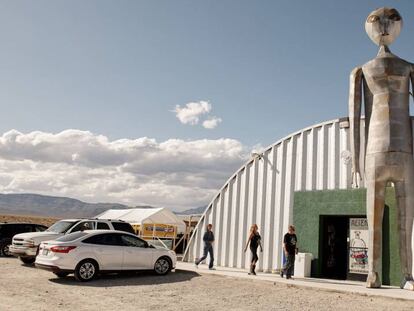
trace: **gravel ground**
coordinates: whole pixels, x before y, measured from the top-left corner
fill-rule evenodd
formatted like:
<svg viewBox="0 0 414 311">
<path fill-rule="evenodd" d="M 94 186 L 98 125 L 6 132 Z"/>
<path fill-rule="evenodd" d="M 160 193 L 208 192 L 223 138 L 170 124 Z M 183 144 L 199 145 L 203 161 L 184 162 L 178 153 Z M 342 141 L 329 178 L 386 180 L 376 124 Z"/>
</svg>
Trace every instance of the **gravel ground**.
<svg viewBox="0 0 414 311">
<path fill-rule="evenodd" d="M 0 310 L 134 310 L 250 310 L 254 309 L 263 310 L 365 310 L 414 310 L 414 301 L 408 301 L 378 297 L 369 297 L 361 295 L 331 292 L 297 287 L 290 285 L 254 280 L 242 279 L 178 270 L 163 277 L 155 276 L 148 272 L 129 275 L 105 275 L 89 283 L 79 283 L 71 276 L 61 279 L 57 278 L 50 272 L 22 265 L 19 260 L 12 258 L 0 258 Z"/>
</svg>

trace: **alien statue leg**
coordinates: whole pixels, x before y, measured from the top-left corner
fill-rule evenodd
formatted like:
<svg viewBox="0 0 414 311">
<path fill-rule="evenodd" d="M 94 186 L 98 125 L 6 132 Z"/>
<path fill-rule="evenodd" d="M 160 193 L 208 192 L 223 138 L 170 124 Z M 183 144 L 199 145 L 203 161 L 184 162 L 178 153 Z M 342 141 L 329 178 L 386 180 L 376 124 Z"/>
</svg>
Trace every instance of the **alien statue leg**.
<svg viewBox="0 0 414 311">
<path fill-rule="evenodd" d="M 400 287 L 409 290 L 414 290 L 414 283 L 412 273 L 412 237 L 413 231 L 414 209 L 414 163 L 410 154 L 409 157 L 408 162 L 404 170 L 404 180 L 395 183 L 396 194 L 398 214 L 398 230 L 400 234 L 399 238 L 400 254 L 401 265 L 403 277 Z"/>
<path fill-rule="evenodd" d="M 386 180 L 378 179 L 377 170 L 375 166 L 376 162 L 375 156 L 371 157 L 367 156 L 366 167 L 367 206 L 367 215 L 369 235 L 368 264 L 368 275 L 366 283 L 366 287 L 371 288 L 377 288 L 381 287 L 381 279 L 380 274 L 382 270 L 382 264 L 381 260 L 382 254 L 382 224 L 385 200 L 385 192 Z"/>
</svg>

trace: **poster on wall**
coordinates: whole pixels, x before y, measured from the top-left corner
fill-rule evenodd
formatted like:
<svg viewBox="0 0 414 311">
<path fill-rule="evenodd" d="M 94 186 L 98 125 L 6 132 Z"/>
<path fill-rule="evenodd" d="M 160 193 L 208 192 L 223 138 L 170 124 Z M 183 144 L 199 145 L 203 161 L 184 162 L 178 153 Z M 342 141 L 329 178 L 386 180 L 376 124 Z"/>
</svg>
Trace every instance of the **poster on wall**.
<svg viewBox="0 0 414 311">
<path fill-rule="evenodd" d="M 349 273 L 368 274 L 368 224 L 366 218 L 350 218 L 350 233 L 349 256 Z"/>
</svg>

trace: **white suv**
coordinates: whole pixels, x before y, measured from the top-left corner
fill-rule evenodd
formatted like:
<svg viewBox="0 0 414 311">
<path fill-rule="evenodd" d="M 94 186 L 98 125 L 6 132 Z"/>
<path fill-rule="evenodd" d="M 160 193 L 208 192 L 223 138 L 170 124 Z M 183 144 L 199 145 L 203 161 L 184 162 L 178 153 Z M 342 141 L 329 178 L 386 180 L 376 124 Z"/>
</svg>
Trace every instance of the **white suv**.
<svg viewBox="0 0 414 311">
<path fill-rule="evenodd" d="M 41 242 L 49 240 L 53 240 L 67 234 L 79 231 L 100 229 L 103 230 L 117 230 L 134 233 L 132 226 L 128 223 L 118 220 L 90 219 L 65 219 L 57 222 L 45 231 L 43 232 L 31 232 L 18 234 L 13 237 L 12 245 L 10 246 L 9 251 L 12 255 L 20 258 L 23 263 L 27 264 L 31 264 L 35 262 L 36 256 L 38 253 L 38 249 Z"/>
</svg>

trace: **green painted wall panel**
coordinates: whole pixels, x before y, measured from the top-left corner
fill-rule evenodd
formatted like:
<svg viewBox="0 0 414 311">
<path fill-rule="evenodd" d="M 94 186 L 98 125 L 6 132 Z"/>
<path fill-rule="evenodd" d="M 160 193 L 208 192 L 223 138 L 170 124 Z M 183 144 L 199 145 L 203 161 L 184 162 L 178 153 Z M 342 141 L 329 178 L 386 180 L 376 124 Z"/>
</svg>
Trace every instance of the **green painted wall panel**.
<svg viewBox="0 0 414 311">
<path fill-rule="evenodd" d="M 312 276 L 317 277 L 321 277 L 321 263 L 319 259 L 319 244 L 322 239 L 320 231 L 320 215 L 326 215 L 361 216 L 366 215 L 366 189 L 355 189 L 351 190 L 336 190 L 316 191 L 294 192 L 293 222 L 296 227 L 300 251 L 312 253 L 314 258 L 312 265 Z M 384 215 L 383 228 L 383 284 L 399 285 L 401 274 L 398 243 L 396 202 L 393 188 L 387 188 L 386 195 L 386 207 Z"/>
</svg>

